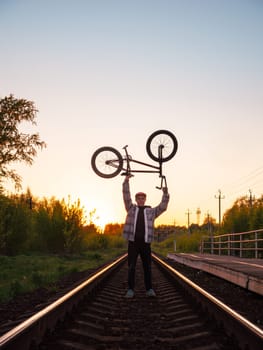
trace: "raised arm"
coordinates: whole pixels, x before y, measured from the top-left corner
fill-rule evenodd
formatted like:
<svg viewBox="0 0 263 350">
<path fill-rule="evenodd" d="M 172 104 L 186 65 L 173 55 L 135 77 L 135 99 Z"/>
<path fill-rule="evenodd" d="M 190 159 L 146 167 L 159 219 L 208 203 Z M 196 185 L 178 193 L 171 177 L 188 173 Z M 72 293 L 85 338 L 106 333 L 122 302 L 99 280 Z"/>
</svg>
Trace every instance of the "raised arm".
<svg viewBox="0 0 263 350">
<path fill-rule="evenodd" d="M 165 211 L 166 211 L 170 197 L 168 192 L 168 188 L 166 187 L 165 187 L 161 190 L 163 190 L 163 193 L 161 201 L 159 205 L 154 208 L 155 212 L 155 217 L 157 217 Z"/>
<path fill-rule="evenodd" d="M 129 180 L 131 176 L 126 176 L 123 182 L 122 186 L 123 198 L 126 211 L 128 211 L 132 205 L 132 202 L 130 192 Z"/>
</svg>

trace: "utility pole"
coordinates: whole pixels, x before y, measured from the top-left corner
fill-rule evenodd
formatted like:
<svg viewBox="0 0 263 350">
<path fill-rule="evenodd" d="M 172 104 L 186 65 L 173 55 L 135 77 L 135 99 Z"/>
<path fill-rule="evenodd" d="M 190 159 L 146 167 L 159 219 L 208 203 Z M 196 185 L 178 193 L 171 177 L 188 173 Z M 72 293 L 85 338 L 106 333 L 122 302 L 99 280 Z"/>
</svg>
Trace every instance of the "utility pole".
<svg viewBox="0 0 263 350">
<path fill-rule="evenodd" d="M 251 209 L 253 205 L 253 203 L 252 191 L 250 188 L 249 190 L 249 194 L 250 192 L 249 199 L 249 203 Z"/>
<path fill-rule="evenodd" d="M 218 192 L 218 196 L 215 195 L 215 198 L 219 200 L 219 227 L 221 227 L 221 200 L 225 198 L 225 196 L 222 196 L 221 191 L 219 188 Z"/>
<path fill-rule="evenodd" d="M 200 216 L 201 212 L 200 208 L 197 208 L 196 214 L 197 216 L 197 224 L 199 227 L 200 223 Z"/>
<path fill-rule="evenodd" d="M 30 196 L 27 200 L 28 205 L 30 210 L 32 210 L 33 205 L 32 201 L 32 197 Z"/>
<path fill-rule="evenodd" d="M 189 208 L 186 213 L 188 220 L 187 218 L 188 226 L 188 232 L 190 235 L 190 217 L 191 211 L 190 213 Z"/>
<path fill-rule="evenodd" d="M 207 220 L 208 232 L 210 236 L 211 234 L 211 229 L 210 218 L 210 214 L 208 210 L 207 213 Z"/>
<path fill-rule="evenodd" d="M 213 241 L 214 239 L 211 228 L 210 216 L 211 218 L 209 211 L 207 211 L 207 219 L 208 233 L 210 237 L 211 245 L 211 253 L 213 254 L 214 251 L 213 246 L 214 242 Z"/>
</svg>

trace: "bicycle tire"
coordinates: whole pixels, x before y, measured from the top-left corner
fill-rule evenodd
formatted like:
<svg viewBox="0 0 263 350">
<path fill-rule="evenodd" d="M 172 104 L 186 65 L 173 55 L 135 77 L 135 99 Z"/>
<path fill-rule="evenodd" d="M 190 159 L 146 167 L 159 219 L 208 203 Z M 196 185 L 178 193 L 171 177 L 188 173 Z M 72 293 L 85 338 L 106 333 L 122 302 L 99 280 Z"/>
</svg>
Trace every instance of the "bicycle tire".
<svg viewBox="0 0 263 350">
<path fill-rule="evenodd" d="M 150 135 L 146 143 L 146 150 L 150 158 L 155 161 L 160 162 L 164 162 L 168 161 L 173 158 L 177 151 L 178 147 L 178 143 L 176 138 L 174 134 L 171 132 L 167 130 L 158 130 L 156 131 Z M 163 156 L 161 159 L 159 156 L 159 146 L 163 146 Z"/>
<path fill-rule="evenodd" d="M 97 175 L 103 178 L 112 178 L 116 176 L 120 173 L 123 168 L 123 160 L 122 156 L 119 151 L 112 147 L 106 146 L 105 146 L 96 150 L 92 156 L 91 160 L 91 164 L 92 168 Z"/>
</svg>

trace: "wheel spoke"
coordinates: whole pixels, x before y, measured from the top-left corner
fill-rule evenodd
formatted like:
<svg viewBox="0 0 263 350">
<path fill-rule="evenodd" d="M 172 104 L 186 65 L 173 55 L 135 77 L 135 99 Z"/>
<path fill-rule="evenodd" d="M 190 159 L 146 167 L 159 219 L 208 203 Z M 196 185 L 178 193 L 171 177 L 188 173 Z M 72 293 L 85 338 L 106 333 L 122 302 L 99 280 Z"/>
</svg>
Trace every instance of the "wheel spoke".
<svg viewBox="0 0 263 350">
<path fill-rule="evenodd" d="M 164 130 L 159 130 L 155 132 L 148 138 L 146 145 L 146 149 L 149 156 L 154 160 L 160 162 L 164 162 L 170 160 L 175 154 L 177 150 L 177 145 L 178 147 L 177 141 L 175 137 L 170 131 Z"/>
<path fill-rule="evenodd" d="M 91 162 L 92 167 L 96 174 L 102 177 L 106 178 L 110 178 L 115 176 L 119 174 L 122 169 L 123 162 L 121 154 L 115 149 L 111 147 L 102 147 L 95 152 L 92 157 Z"/>
</svg>

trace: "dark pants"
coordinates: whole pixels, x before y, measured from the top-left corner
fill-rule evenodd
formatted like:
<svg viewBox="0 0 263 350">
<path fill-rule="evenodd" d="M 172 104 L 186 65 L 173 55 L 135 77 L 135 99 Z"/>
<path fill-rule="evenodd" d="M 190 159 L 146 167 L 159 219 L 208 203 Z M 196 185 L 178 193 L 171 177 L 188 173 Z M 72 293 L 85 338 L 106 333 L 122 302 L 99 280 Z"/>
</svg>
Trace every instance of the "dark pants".
<svg viewBox="0 0 263 350">
<path fill-rule="evenodd" d="M 128 246 L 128 285 L 129 289 L 134 289 L 135 285 L 135 272 L 138 255 L 140 255 L 142 261 L 144 273 L 144 281 L 146 290 L 148 290 L 152 288 L 151 265 L 151 247 L 150 243 L 140 242 L 141 243 L 133 242 L 129 241 Z"/>
</svg>

